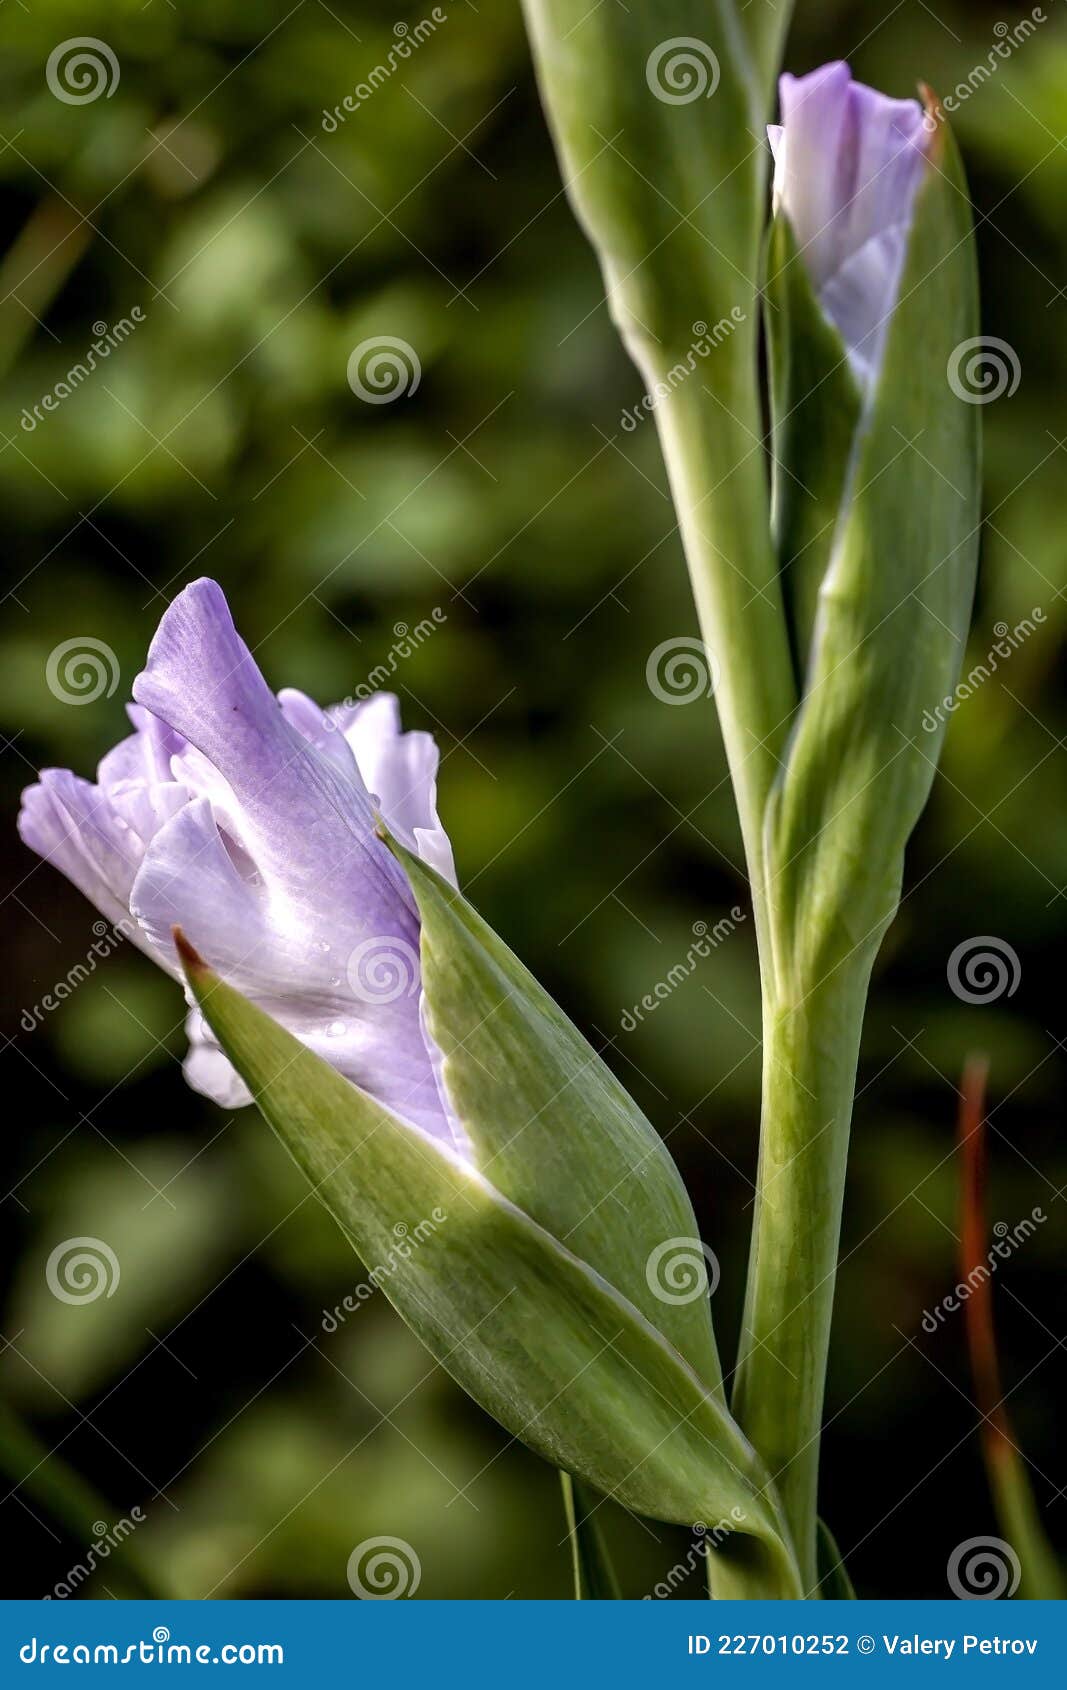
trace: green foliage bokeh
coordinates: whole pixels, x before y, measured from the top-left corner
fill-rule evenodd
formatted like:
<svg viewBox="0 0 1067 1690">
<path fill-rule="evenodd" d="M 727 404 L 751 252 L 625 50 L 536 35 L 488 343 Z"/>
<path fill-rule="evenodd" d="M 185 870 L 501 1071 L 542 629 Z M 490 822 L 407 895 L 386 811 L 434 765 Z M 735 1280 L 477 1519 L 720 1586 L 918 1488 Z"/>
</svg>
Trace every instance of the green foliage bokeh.
<svg viewBox="0 0 1067 1690">
<path fill-rule="evenodd" d="M 596 265 L 569 212 L 538 106 L 517 4 L 442 5 L 443 20 L 344 122 L 322 120 L 404 37 L 395 8 L 375 0 L 150 0 L 1 12 L 0 482 L 6 535 L 0 665 L 7 939 L 4 1392 L 46 1443 L 92 1478 L 119 1517 L 141 1506 L 143 1551 L 181 1595 L 349 1595 L 345 1562 L 362 1539 L 390 1533 L 417 1547 L 424 1596 L 563 1595 L 569 1586 L 555 1478 L 476 1412 L 376 1297 L 332 1333 L 322 1322 L 364 1271 L 251 1113 L 225 1115 L 183 1087 L 180 995 L 128 946 L 116 951 L 55 1013 L 25 1020 L 92 945 L 94 912 L 14 836 L 18 792 L 42 765 L 90 771 L 124 728 L 123 703 L 165 602 L 197 573 L 219 578 L 268 679 L 333 702 L 388 666 L 407 721 L 439 736 L 441 806 L 468 893 L 615 1064 L 677 1156 L 722 1269 L 715 1319 L 728 1357 L 739 1318 L 759 1107 L 759 995 L 751 923 L 742 921 L 688 982 L 628 1031 L 625 1014 L 687 954 L 694 928 L 747 905 L 737 824 L 710 701 L 671 708 L 645 684 L 650 652 L 697 629 L 652 421 L 621 427 L 641 388 L 611 329 Z M 956 1279 L 955 1087 L 968 1050 L 986 1049 L 992 1063 L 992 1218 L 1049 1217 L 996 1284 L 1008 1405 L 1062 1545 L 1062 1275 L 1066 1254 L 1060 958 L 1067 924 L 1067 809 L 1062 801 L 1067 560 L 1062 539 L 1067 27 L 1055 0 L 1037 34 L 961 100 L 956 118 L 977 208 L 986 329 L 1018 354 L 1019 390 L 987 407 L 986 526 L 971 662 L 1038 606 L 1039 629 L 956 713 L 934 796 L 911 850 L 906 898 L 876 976 L 861 1072 L 824 1457 L 825 1510 L 863 1595 L 942 1595 L 952 1545 L 991 1527 L 958 1317 L 930 1337 L 920 1321 Z M 832 56 L 893 93 L 955 86 L 996 47 L 1001 12 L 956 0 L 888 7 L 800 3 L 787 63 L 798 72 Z M 71 1308 L 48 1293 L 43 1265 L 57 1241 L 84 1233 L 109 1240 L 124 1268 L 115 1297 Z M 1018 992 L 984 1007 L 960 1002 L 945 979 L 949 953 L 974 934 L 998 935 L 1021 959 Z M 44 67 L 57 42 L 86 33 L 108 42 L 122 71 L 110 96 L 68 105 L 49 92 Z M 360 400 L 345 375 L 354 347 L 384 334 L 407 341 L 422 367 L 417 391 L 384 405 Z M 107 642 L 122 672 L 114 692 L 81 709 L 58 698 L 45 679 L 49 653 L 83 636 Z M 82 1551 L 27 1519 L 15 1493 L 4 1502 L 23 1547 L 20 1594 L 43 1595 Z M 687 1558 L 685 1535 L 612 1516 L 635 1595 Z M 30 429 L 24 420 L 109 324 L 144 318 L 91 376 Z M 403 9 L 410 33 L 432 10 Z"/>
</svg>

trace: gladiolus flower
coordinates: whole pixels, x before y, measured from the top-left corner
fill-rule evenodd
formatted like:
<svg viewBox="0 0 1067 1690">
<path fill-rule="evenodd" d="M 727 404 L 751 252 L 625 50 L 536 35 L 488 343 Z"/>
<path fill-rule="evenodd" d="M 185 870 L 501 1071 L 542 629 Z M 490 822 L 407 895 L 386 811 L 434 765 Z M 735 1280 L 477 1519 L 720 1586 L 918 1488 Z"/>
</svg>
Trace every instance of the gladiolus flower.
<svg viewBox="0 0 1067 1690">
<path fill-rule="evenodd" d="M 871 381 L 880 363 L 886 327 L 897 300 L 915 202 L 929 139 L 921 107 L 913 100 L 894 100 L 852 79 L 847 63 L 834 61 L 801 78 L 783 74 L 779 86 L 782 124 L 768 129 L 775 160 L 774 207 L 789 218 L 821 306 L 842 336 L 851 366 L 862 386 Z"/>
<path fill-rule="evenodd" d="M 397 700 L 387 693 L 325 712 L 298 690 L 273 695 L 233 622 L 221 588 L 206 578 L 189 585 L 166 611 L 134 687 L 133 732 L 102 759 L 95 786 L 67 770 L 49 769 L 24 794 L 19 828 L 25 843 L 56 866 L 166 971 L 182 978 L 170 930 L 176 922 L 210 954 L 221 974 L 354 1083 L 406 1119 L 460 1150 L 461 1138 L 439 1082 L 440 1054 L 424 1027 L 417 908 L 406 874 L 375 831 L 379 814 L 396 837 L 455 884 L 451 849 L 436 812 L 437 749 L 430 734 L 401 731 Z M 191 1046 L 184 1068 L 190 1085 L 228 1108 L 247 1104 L 251 1097 L 195 1007 L 186 1022 Z"/>
<path fill-rule="evenodd" d="M 64 770 L 47 770 L 23 798 L 21 833 L 188 989 L 191 1085 L 232 1106 L 252 1099 L 367 1263 L 388 1263 L 379 1285 L 431 1351 L 513 1435 L 627 1506 L 677 1522 L 726 1515 L 757 1544 L 773 1586 L 794 1595 L 800 1586 L 767 1473 L 728 1414 L 709 1308 L 705 1254 L 685 1187 L 662 1141 L 598 1055 L 460 893 L 434 799 L 438 752 L 428 734 L 401 733 L 396 700 L 386 694 L 324 712 L 299 692 L 271 693 L 214 582 L 196 581 L 166 611 L 134 688 L 133 732 L 102 760 L 95 787 Z M 407 1214 L 422 1218 L 409 1246 Z"/>
</svg>

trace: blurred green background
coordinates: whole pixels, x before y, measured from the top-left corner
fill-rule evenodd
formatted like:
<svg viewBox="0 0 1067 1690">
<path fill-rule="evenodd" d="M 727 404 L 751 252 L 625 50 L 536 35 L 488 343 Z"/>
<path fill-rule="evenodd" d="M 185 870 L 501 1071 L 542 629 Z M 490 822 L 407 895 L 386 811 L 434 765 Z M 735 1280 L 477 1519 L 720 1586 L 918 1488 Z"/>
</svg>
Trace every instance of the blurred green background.
<svg viewBox="0 0 1067 1690">
<path fill-rule="evenodd" d="M 124 730 L 123 702 L 166 600 L 198 573 L 217 576 L 272 685 L 301 685 L 325 703 L 353 692 L 423 617 L 437 624 L 394 675 L 407 723 L 435 731 L 442 749 L 441 806 L 469 894 L 605 1052 L 671 1144 L 723 1269 L 713 1311 L 727 1357 L 737 1332 L 756 1148 L 759 995 L 750 922 L 632 1033 L 621 1018 L 745 892 L 737 827 L 710 705 L 665 706 L 645 686 L 648 652 L 696 628 L 652 426 L 624 434 L 618 419 L 642 392 L 609 324 L 596 267 L 561 194 L 515 4 L 463 3 L 334 134 L 320 120 L 428 12 L 360 0 L 39 1 L 0 12 L 2 446 L 6 594 L 0 652 L 6 890 L 3 1394 L 51 1456 L 30 1484 L 0 1491 L 8 1541 L 20 1546 L 6 1594 L 44 1595 L 88 1548 L 43 1506 L 33 1487 L 67 1460 L 100 1491 L 107 1525 L 142 1508 L 136 1546 L 167 1587 L 183 1595 L 350 1596 L 345 1563 L 361 1540 L 390 1533 L 417 1549 L 423 1597 L 565 1595 L 569 1576 L 555 1476 L 475 1410 L 377 1297 L 332 1335 L 320 1323 L 364 1272 L 252 1112 L 228 1116 L 183 1087 L 182 1003 L 174 986 L 127 947 L 27 1033 L 25 1012 L 87 955 L 95 912 L 14 835 L 18 793 L 42 764 L 85 773 Z M 956 1279 L 955 1087 L 967 1051 L 992 1057 L 992 1217 L 1012 1223 L 1040 1204 L 1048 1218 L 995 1283 L 1008 1405 L 1053 1536 L 1067 1546 L 1062 1435 L 1064 1199 L 1062 951 L 1067 919 L 1064 459 L 1067 32 L 1059 0 L 1046 0 L 1047 23 L 957 113 L 977 208 L 986 329 L 1018 352 L 1021 386 L 987 408 L 986 531 L 972 657 L 1036 606 L 1047 620 L 955 716 L 940 780 L 909 857 L 908 892 L 876 978 L 862 1062 L 824 1451 L 824 1507 L 863 1595 L 946 1595 L 945 1560 L 959 1540 L 992 1530 L 959 1318 L 929 1336 L 920 1319 Z M 842 55 L 864 79 L 905 95 L 919 77 L 948 90 L 1030 9 L 940 0 L 880 6 L 800 3 L 787 62 L 797 72 Z M 56 1243 L 81 1234 L 108 1240 L 123 1268 L 114 1296 L 72 1308 L 49 1293 L 43 1268 Z M 949 991 L 945 964 L 959 941 L 989 933 L 1012 945 L 1022 966 L 1015 996 L 968 1006 Z M 112 47 L 122 75 L 109 97 L 68 105 L 49 93 L 44 67 L 57 42 L 88 33 Z M 112 647 L 122 673 L 114 695 L 77 708 L 48 689 L 45 663 L 58 643 L 88 636 Z M 352 348 L 387 333 L 417 350 L 419 389 L 386 405 L 360 401 L 345 378 Z M 692 1557 L 688 1536 L 607 1510 L 634 1596 Z M 144 319 L 93 375 L 31 430 L 19 421 L 110 326 L 137 307 Z"/>
</svg>

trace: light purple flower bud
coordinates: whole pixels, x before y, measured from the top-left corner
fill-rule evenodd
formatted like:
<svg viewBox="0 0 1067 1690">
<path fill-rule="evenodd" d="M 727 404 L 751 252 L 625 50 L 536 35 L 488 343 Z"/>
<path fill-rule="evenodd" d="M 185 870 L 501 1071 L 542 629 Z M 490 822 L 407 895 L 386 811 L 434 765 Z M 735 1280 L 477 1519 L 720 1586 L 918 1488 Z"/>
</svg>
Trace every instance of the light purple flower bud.
<svg viewBox="0 0 1067 1690">
<path fill-rule="evenodd" d="M 206 578 L 189 585 L 166 610 L 134 688 L 133 733 L 103 758 L 94 786 L 66 770 L 49 769 L 24 793 L 19 825 L 24 842 L 63 871 L 112 922 L 123 921 L 140 947 L 172 975 L 181 978 L 170 930 L 179 924 L 221 975 L 361 1088 L 407 1119 L 461 1151 L 465 1149 L 440 1081 L 441 1055 L 424 1027 L 417 909 L 405 872 L 375 832 L 378 814 L 400 841 L 455 883 L 451 849 L 436 812 L 437 747 L 426 732 L 401 732 L 398 701 L 387 693 L 325 712 L 299 691 L 272 693 L 233 623 L 221 588 Z M 184 1069 L 191 1086 L 230 1108 L 251 1098 L 196 1009 L 186 1023 L 191 1045 Z"/>
<path fill-rule="evenodd" d="M 863 387 L 871 382 L 879 367 L 887 324 L 897 300 L 918 185 L 922 175 L 928 137 L 922 109 L 915 100 L 894 100 L 852 79 L 847 63 L 834 61 L 801 78 L 783 75 L 779 85 L 782 124 L 768 130 L 775 159 L 774 206 L 788 216 L 820 303 L 841 334 L 853 370 Z"/>
</svg>

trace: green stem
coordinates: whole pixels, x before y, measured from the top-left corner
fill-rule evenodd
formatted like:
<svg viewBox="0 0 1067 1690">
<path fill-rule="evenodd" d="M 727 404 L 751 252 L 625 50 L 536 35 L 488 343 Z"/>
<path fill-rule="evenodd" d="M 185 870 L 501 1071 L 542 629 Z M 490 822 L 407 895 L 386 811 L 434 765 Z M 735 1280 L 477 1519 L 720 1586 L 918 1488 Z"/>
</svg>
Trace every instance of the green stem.
<svg viewBox="0 0 1067 1690">
<path fill-rule="evenodd" d="M 787 1546 L 775 1546 L 748 1536 L 733 1534 L 720 1546 L 707 1546 L 707 1565 L 709 1595 L 716 1600 L 786 1600 L 802 1598 L 806 1593 L 793 1557 Z"/>
<path fill-rule="evenodd" d="M 803 997 L 787 1003 L 772 991 L 766 1005 L 762 1129 L 756 1205 L 746 1304 L 732 1410 L 768 1466 L 780 1493 L 807 1592 L 817 1592 L 816 1534 L 819 1445 L 855 1076 L 870 963 L 864 960 L 838 970 Z"/>
<path fill-rule="evenodd" d="M 765 977 L 769 943 L 762 843 L 765 807 L 779 768 L 797 699 L 777 565 L 770 538 L 766 476 L 756 403 L 754 335 L 746 327 L 742 344 L 730 350 L 734 380 L 721 400 L 713 396 L 696 373 L 657 407 L 662 448 L 685 548 L 703 641 L 718 673 L 716 700 L 742 831 Z M 651 363 L 646 372 L 651 391 L 667 379 L 667 370 Z"/>
<path fill-rule="evenodd" d="M 0 1403 L 0 1470 L 10 1478 L 14 1488 L 27 1492 L 69 1535 L 73 1543 L 83 1545 L 86 1552 L 100 1541 L 100 1523 L 114 1524 L 116 1511 L 73 1469 L 45 1447 L 6 1404 Z M 127 1539 L 114 1559 L 108 1561 L 111 1577 L 127 1597 L 158 1598 L 163 1594 L 143 1568 L 139 1549 Z"/>
<path fill-rule="evenodd" d="M 575 1599 L 620 1599 L 621 1592 L 597 1513 L 601 1499 L 566 1472 L 561 1470 L 560 1477 L 571 1548 Z"/>
<path fill-rule="evenodd" d="M 1021 1574 L 1018 1593 L 1023 1600 L 1063 1600 L 1067 1594 L 1067 1580 L 1050 1543 L 1037 1507 L 1025 1462 L 1013 1444 L 1005 1442 L 994 1435 L 985 1439 L 986 1467 L 993 1495 L 998 1523 L 1006 1539 L 1019 1555 Z"/>
</svg>

